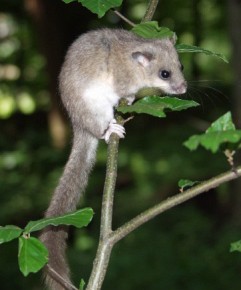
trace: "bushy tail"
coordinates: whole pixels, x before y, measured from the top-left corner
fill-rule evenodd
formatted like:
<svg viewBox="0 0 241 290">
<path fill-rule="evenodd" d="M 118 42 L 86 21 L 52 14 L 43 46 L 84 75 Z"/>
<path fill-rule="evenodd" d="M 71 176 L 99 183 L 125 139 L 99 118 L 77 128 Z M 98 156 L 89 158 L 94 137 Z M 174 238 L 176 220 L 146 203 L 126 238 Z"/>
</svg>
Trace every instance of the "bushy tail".
<svg viewBox="0 0 241 290">
<path fill-rule="evenodd" d="M 95 161 L 95 154 L 98 142 L 96 138 L 84 130 L 80 130 L 75 133 L 72 150 L 62 176 L 57 187 L 54 192 L 49 207 L 46 212 L 45 217 L 52 217 L 61 215 L 75 210 L 81 194 L 83 193 L 87 184 L 89 174 Z M 72 290 L 69 272 L 69 268 L 65 258 L 66 240 L 68 236 L 68 226 L 60 226 L 58 227 L 50 226 L 42 231 L 40 238 L 47 248 L 49 252 L 49 260 L 48 264 L 45 268 L 46 285 L 52 290 Z"/>
</svg>

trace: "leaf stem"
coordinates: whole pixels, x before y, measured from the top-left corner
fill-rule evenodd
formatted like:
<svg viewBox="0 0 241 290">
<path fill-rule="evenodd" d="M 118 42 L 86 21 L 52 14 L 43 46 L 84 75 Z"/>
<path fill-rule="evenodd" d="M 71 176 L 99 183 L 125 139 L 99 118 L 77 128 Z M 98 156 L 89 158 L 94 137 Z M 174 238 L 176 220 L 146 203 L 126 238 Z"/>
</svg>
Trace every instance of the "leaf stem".
<svg viewBox="0 0 241 290">
<path fill-rule="evenodd" d="M 157 6 L 159 2 L 159 0 L 150 0 L 145 14 L 141 22 L 143 23 L 144 22 L 151 21 L 153 17 L 156 10 Z"/>
<path fill-rule="evenodd" d="M 122 14 L 117 10 L 116 9 L 112 9 L 112 10 L 114 13 L 128 24 L 133 27 L 137 26 L 136 25 L 136 24 L 131 21 Z"/>
</svg>

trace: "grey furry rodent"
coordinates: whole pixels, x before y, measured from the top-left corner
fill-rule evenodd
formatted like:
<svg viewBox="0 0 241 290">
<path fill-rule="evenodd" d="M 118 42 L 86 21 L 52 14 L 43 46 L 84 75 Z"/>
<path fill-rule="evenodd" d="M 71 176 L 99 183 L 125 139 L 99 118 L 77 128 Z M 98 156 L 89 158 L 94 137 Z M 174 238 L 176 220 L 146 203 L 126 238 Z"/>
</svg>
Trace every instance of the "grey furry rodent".
<svg viewBox="0 0 241 290">
<path fill-rule="evenodd" d="M 186 92 L 187 85 L 181 70 L 181 65 L 172 39 L 146 39 L 139 37 L 128 31 L 116 29 L 102 29 L 81 35 L 69 48 L 59 78 L 61 98 L 71 120 L 73 129 L 73 144 L 70 156 L 64 170 L 45 215 L 47 217 L 57 216 L 75 210 L 80 196 L 83 192 L 87 184 L 89 174 L 94 163 L 98 141 L 100 139 L 105 139 L 107 143 L 112 132 L 123 138 L 125 132 L 123 127 L 114 120 L 114 108 L 121 98 L 127 98 L 129 103 L 133 101 L 136 93 L 141 89 L 147 87 L 159 88 L 165 94 L 182 94 Z M 67 227 L 48 227 L 41 234 L 41 239 L 49 250 L 49 262 L 45 269 L 47 285 L 53 290 L 72 289 L 70 285 L 69 270 L 65 257 L 65 252 L 67 235 Z"/>
</svg>

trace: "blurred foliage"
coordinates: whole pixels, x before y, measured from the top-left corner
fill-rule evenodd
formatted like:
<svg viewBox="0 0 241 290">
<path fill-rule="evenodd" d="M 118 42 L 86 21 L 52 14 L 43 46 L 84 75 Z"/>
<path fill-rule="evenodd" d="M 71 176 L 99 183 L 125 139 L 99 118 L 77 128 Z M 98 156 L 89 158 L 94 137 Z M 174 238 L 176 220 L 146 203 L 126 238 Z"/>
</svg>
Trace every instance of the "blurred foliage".
<svg viewBox="0 0 241 290">
<path fill-rule="evenodd" d="M 37 46 L 34 29 L 30 24 L 29 20 L 26 15 L 22 15 L 22 18 L 17 17 L 9 12 L 10 13 L 0 13 L 0 97 L 0 118 L 6 119 L 13 115 L 16 112 L 20 112 L 24 114 L 33 114 L 37 109 L 44 108 L 49 104 L 49 94 L 46 88 L 47 77 L 44 72 L 45 62 L 44 58 L 37 49 Z"/>
<path fill-rule="evenodd" d="M 60 151 L 52 147 L 47 122 L 50 103 L 45 58 L 40 52 L 35 28 L 23 8 L 23 0 L 1 0 L 0 27 L 0 225 L 14 224 L 24 227 L 29 220 L 41 218 L 68 156 L 70 147 Z M 229 186 L 225 185 L 220 188 L 162 215 L 133 233 L 115 247 L 104 289 L 112 289 L 114 284 L 116 289 L 196 289 L 200 290 L 227 289 L 239 289 L 241 258 L 237 253 L 229 254 L 229 243 L 240 239 L 240 232 L 231 221 L 232 199 Z M 229 168 L 225 158 L 222 154 L 213 155 L 201 149 L 191 154 L 182 144 L 190 135 L 208 127 L 209 122 L 230 109 L 231 104 L 229 99 L 233 77 L 230 66 L 216 59 L 201 55 L 185 55 L 181 57 L 189 83 L 189 92 L 186 97 L 200 102 L 202 108 L 169 114 L 167 119 L 159 120 L 149 116 L 137 116 L 130 122 L 126 124 L 127 136 L 120 144 L 119 166 L 114 223 L 115 228 L 148 207 L 179 191 L 177 184 L 179 179 L 203 180 Z M 96 214 L 90 226 L 83 231 L 72 230 L 70 236 L 70 246 L 69 254 L 75 280 L 82 277 L 87 280 L 96 247 L 104 175 L 105 171 L 106 145 L 101 141 L 98 152 L 97 164 L 91 176 L 88 188 L 81 206 L 92 206 Z M 199 41 L 198 45 L 210 50 L 218 52 L 230 57 L 231 53 L 229 38 L 226 27 L 226 7 L 224 1 L 198 0 L 198 9 L 201 22 Z M 167 26 L 178 33 L 178 43 L 196 44 L 195 19 L 193 11 L 195 1 L 175 1 L 160 1 L 160 7 L 155 16 L 161 26 Z M 0 247 L 0 273 L 1 289 L 8 290 L 42 289 L 40 275 L 23 278 L 18 269 L 16 244 L 13 242 Z M 137 0 L 126 0 L 124 4 L 124 13 L 137 23 L 144 13 L 147 1 Z M 120 25 L 116 16 L 109 12 L 104 20 L 108 26 Z M 96 27 L 101 26 L 97 19 L 85 27 Z M 194 67 L 198 67 L 198 76 L 194 72 Z"/>
</svg>

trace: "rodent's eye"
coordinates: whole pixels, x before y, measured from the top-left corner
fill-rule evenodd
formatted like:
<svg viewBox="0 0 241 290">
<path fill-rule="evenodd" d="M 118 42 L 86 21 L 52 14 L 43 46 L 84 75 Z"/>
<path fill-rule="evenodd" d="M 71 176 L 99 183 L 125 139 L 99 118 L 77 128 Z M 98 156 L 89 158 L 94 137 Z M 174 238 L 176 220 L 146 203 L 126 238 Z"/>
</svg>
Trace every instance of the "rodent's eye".
<svg viewBox="0 0 241 290">
<path fill-rule="evenodd" d="M 159 77 L 165 80 L 170 78 L 171 74 L 171 72 L 166 70 L 160 70 L 159 73 Z"/>
</svg>

